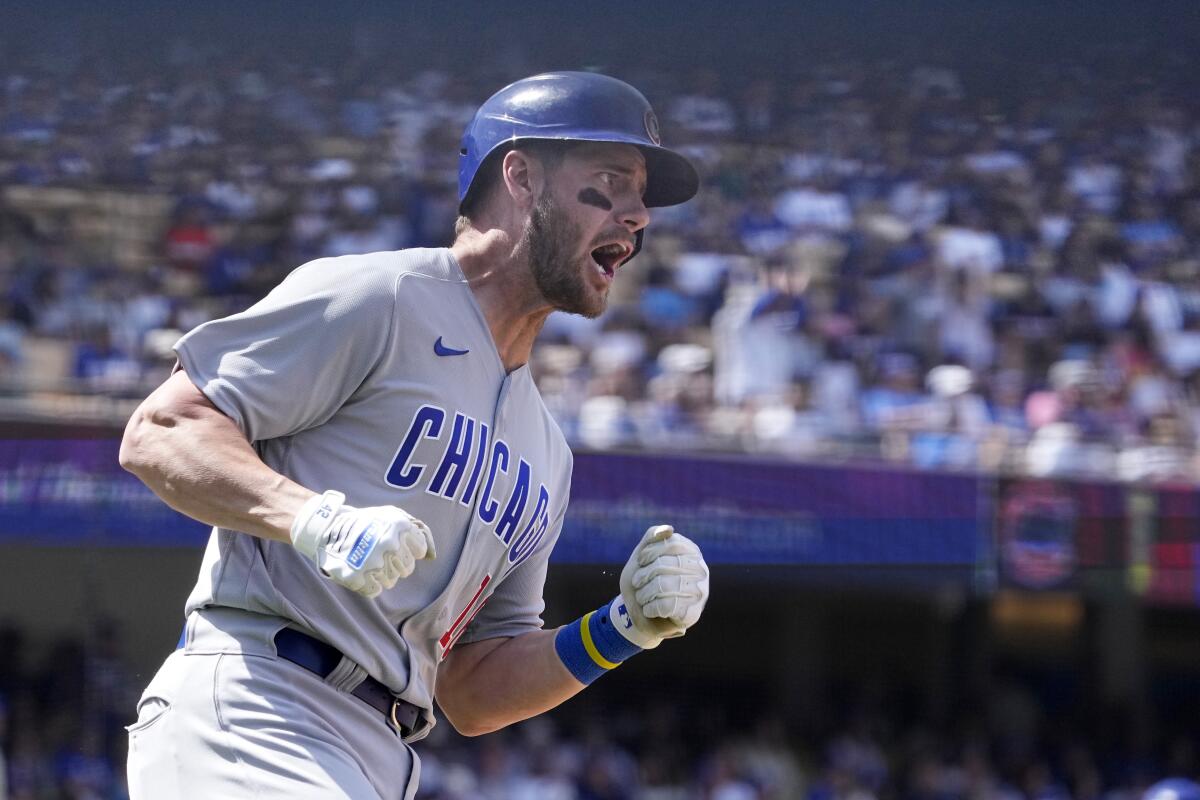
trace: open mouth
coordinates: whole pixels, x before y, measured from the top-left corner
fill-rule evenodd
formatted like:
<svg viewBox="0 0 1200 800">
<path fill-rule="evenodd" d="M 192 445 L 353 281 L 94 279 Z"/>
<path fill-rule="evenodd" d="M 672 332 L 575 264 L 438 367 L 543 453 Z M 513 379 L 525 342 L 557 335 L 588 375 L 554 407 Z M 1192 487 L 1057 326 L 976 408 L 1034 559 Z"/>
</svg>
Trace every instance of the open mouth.
<svg viewBox="0 0 1200 800">
<path fill-rule="evenodd" d="M 617 269 L 632 253 L 632 248 L 628 243 L 615 242 L 595 248 L 590 252 L 593 260 L 606 276 L 610 278 L 614 276 Z"/>
</svg>

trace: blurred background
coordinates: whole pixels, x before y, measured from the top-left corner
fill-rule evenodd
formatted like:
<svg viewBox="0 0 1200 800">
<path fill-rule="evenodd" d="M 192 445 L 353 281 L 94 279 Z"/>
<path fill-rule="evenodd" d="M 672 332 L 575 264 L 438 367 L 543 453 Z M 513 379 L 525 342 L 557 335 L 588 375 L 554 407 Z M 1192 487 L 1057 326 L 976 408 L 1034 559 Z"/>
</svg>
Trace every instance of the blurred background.
<svg viewBox="0 0 1200 800">
<path fill-rule="evenodd" d="M 170 511 L 115 463 L 119 433 L 136 403 L 169 373 L 171 344 L 193 325 L 246 308 L 298 264 L 320 256 L 448 244 L 454 223 L 457 138 L 477 104 L 506 82 L 545 69 L 598 69 L 635 83 L 659 110 L 665 139 L 700 165 L 704 189 L 692 203 L 655 212 L 643 254 L 620 274 L 603 318 L 551 317 L 533 357 L 540 390 L 578 452 L 571 509 L 548 581 L 546 624 L 559 625 L 609 598 L 628 549 L 648 524 L 668 520 L 700 542 L 713 568 L 713 602 L 692 634 L 636 659 L 554 713 L 482 739 L 460 739 L 444 723 L 418 747 L 425 764 L 422 799 L 704 800 L 1133 800 L 1160 777 L 1200 775 L 1200 458 L 1200 11 L 1194 2 L 693 2 L 685 4 L 466 3 L 322 4 L 6 3 L 0 10 L 0 755 L 0 799 L 123 798 L 124 731 L 139 693 L 174 644 L 207 531 Z"/>
</svg>

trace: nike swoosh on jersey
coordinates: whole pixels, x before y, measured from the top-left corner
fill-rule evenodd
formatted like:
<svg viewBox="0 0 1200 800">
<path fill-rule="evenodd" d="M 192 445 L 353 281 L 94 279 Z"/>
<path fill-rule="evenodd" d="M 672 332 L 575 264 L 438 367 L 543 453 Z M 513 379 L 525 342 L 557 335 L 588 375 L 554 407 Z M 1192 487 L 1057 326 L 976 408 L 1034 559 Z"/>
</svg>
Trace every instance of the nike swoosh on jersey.
<svg viewBox="0 0 1200 800">
<path fill-rule="evenodd" d="M 470 349 L 457 349 L 451 348 L 443 344 L 442 338 L 440 335 L 434 344 L 434 351 L 437 356 L 455 356 L 467 354 Z"/>
</svg>

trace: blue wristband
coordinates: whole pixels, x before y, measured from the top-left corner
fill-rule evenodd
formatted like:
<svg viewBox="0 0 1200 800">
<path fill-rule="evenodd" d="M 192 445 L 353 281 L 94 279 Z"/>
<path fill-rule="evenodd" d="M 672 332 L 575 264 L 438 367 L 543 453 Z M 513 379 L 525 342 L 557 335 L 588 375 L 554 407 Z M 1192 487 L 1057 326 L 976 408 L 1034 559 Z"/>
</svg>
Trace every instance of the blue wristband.
<svg viewBox="0 0 1200 800">
<path fill-rule="evenodd" d="M 555 639 L 556 651 L 563 663 L 576 679 L 585 685 L 589 684 L 630 657 L 642 651 L 614 628 L 610 618 L 610 604 L 606 604 L 599 609 L 585 615 L 559 630 Z"/>
</svg>

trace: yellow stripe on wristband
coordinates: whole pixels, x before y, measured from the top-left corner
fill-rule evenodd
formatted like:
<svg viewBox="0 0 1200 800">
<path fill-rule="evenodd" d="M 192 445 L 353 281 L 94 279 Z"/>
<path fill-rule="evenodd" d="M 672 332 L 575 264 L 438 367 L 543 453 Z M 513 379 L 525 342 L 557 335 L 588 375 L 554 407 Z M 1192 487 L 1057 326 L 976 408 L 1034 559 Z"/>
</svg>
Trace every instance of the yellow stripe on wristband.
<svg viewBox="0 0 1200 800">
<path fill-rule="evenodd" d="M 619 666 L 619 662 L 612 662 L 604 658 L 597 649 L 592 638 L 589 627 L 590 618 L 595 614 L 594 610 L 586 614 L 581 621 L 581 634 L 584 647 L 587 653 L 597 665 L 607 670 L 613 669 Z"/>
</svg>

